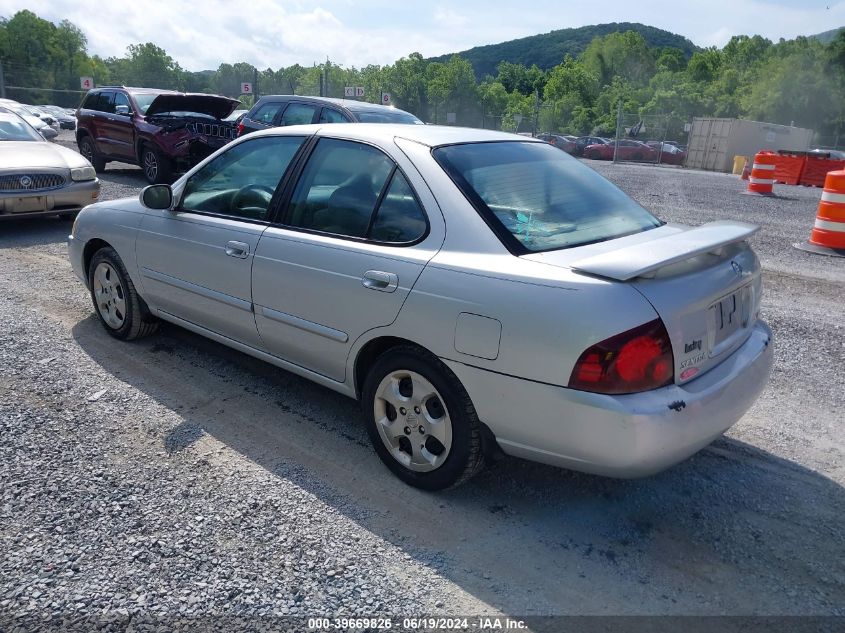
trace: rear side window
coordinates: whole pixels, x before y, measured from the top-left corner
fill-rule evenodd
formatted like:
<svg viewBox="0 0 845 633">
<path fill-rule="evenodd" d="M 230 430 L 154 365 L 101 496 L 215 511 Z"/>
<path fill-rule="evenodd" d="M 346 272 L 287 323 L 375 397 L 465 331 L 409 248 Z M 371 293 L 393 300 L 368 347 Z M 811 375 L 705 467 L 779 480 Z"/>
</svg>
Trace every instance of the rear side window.
<svg viewBox="0 0 845 633">
<path fill-rule="evenodd" d="M 291 226 L 324 233 L 372 240 L 385 243 L 406 243 L 416 241 L 426 233 L 428 226 L 425 216 L 409 184 L 390 158 L 375 148 L 359 143 L 335 139 L 321 139 L 302 175 L 295 189 L 287 222 Z"/>
<path fill-rule="evenodd" d="M 319 106 L 301 103 L 291 103 L 284 112 L 280 125 L 284 126 L 293 125 L 310 124 L 318 107 Z"/>
<path fill-rule="evenodd" d="M 575 159 L 545 143 L 497 142 L 454 145 L 435 149 L 432 154 L 510 250 L 519 253 L 533 252 L 565 248 L 607 240 L 655 228 L 662 224 L 614 185 Z"/>
<path fill-rule="evenodd" d="M 320 116 L 319 123 L 340 123 L 349 122 L 349 120 L 339 111 L 332 108 L 323 108 Z"/>
<path fill-rule="evenodd" d="M 250 116 L 249 118 L 254 121 L 268 125 L 271 125 L 279 111 L 284 107 L 285 103 L 281 102 L 271 103 L 267 103 L 258 108 L 254 115 Z"/>
<path fill-rule="evenodd" d="M 104 112 L 112 112 L 114 107 L 112 103 L 113 92 L 99 92 L 97 93 L 89 93 L 86 97 L 81 108 Z"/>
</svg>

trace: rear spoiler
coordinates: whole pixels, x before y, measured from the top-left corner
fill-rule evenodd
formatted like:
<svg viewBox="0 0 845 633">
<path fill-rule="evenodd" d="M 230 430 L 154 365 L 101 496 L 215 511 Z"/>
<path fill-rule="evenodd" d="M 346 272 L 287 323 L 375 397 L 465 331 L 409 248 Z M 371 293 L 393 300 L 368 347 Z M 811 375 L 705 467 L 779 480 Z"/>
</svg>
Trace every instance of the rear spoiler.
<svg viewBox="0 0 845 633">
<path fill-rule="evenodd" d="M 575 261 L 571 266 L 573 270 L 621 281 L 626 281 L 655 271 L 666 266 L 709 252 L 715 251 L 724 246 L 745 240 L 755 234 L 761 228 L 757 225 L 734 221 L 715 221 L 681 232 Z"/>
</svg>

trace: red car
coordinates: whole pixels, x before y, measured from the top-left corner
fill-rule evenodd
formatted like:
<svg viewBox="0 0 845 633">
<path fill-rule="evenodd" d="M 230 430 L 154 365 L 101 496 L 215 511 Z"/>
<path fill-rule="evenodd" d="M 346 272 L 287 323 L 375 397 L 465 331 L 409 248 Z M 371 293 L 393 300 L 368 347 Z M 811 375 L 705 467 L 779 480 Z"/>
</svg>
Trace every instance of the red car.
<svg viewBox="0 0 845 633">
<path fill-rule="evenodd" d="M 541 134 L 536 137 L 570 154 L 575 153 L 576 144 L 575 141 L 575 137 L 565 135 L 553 134 Z"/>
<path fill-rule="evenodd" d="M 642 142 L 624 139 L 618 142 L 618 160 L 655 162 L 657 158 L 657 151 Z M 606 144 L 600 144 L 590 145 L 584 148 L 583 155 L 585 158 L 598 160 L 612 160 L 614 156 L 614 152 L 615 146 L 613 141 L 610 141 Z"/>
</svg>

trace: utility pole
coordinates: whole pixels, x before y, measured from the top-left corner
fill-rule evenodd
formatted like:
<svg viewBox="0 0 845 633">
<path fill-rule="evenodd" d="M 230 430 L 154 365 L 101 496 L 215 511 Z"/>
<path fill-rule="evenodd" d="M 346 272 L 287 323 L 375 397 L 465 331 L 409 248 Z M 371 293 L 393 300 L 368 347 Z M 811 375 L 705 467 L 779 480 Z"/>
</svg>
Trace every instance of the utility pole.
<svg viewBox="0 0 845 633">
<path fill-rule="evenodd" d="M 6 98 L 5 84 L 5 80 L 4 75 L 2 63 L 0 63 L 0 98 Z"/>
<path fill-rule="evenodd" d="M 614 164 L 618 163 L 618 156 L 617 158 L 618 150 L 619 138 L 621 134 L 622 124 L 622 103 L 621 98 L 618 104 L 618 106 L 616 133 L 614 141 L 614 147 L 613 162 Z"/>
<path fill-rule="evenodd" d="M 258 69 L 254 67 L 253 88 L 253 96 L 254 98 L 253 103 L 255 103 L 259 100 L 260 96 L 259 81 Z"/>
<path fill-rule="evenodd" d="M 538 120 L 540 107 L 540 103 L 539 90 L 535 88 L 535 103 L 533 123 L 532 132 L 532 136 L 536 138 L 537 132 Z"/>
</svg>

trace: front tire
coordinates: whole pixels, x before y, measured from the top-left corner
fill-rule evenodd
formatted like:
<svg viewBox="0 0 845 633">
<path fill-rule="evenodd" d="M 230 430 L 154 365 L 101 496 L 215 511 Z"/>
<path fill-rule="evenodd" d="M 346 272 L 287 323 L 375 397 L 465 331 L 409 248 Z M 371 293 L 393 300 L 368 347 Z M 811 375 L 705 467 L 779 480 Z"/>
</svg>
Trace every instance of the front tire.
<svg viewBox="0 0 845 633">
<path fill-rule="evenodd" d="M 378 359 L 368 373 L 363 388 L 362 401 L 368 434 L 378 456 L 392 472 L 409 485 L 431 491 L 445 489 L 465 482 L 482 469 L 484 464 L 481 424 L 467 392 L 447 366 L 432 354 L 411 345 L 391 349 Z"/>
<path fill-rule="evenodd" d="M 122 261 L 114 249 L 107 247 L 96 252 L 91 260 L 88 271 L 90 291 L 95 310 L 102 325 L 110 335 L 122 340 L 132 340 L 146 336 L 157 330 L 159 323 L 149 312 L 136 290 Z"/>
<path fill-rule="evenodd" d="M 156 148 L 146 143 L 141 150 L 141 166 L 144 173 L 145 177 L 150 184 L 171 184 L 173 173 L 172 163 L 169 158 L 162 155 Z"/>
</svg>

